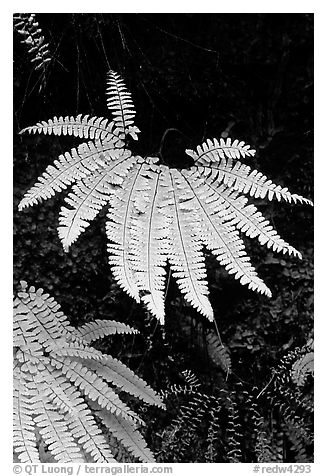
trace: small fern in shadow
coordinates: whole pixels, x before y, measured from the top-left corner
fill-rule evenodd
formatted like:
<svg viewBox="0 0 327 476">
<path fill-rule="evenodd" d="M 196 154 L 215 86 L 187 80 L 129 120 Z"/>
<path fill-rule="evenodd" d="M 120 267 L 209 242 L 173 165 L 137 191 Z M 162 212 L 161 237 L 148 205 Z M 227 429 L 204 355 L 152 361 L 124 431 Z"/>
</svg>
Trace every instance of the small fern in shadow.
<svg viewBox="0 0 327 476">
<path fill-rule="evenodd" d="M 53 59 L 50 50 L 49 43 L 47 43 L 35 15 L 31 13 L 18 13 L 13 15 L 14 31 L 20 36 L 22 45 L 23 43 L 26 48 L 31 62 L 35 71 L 41 73 L 40 82 L 40 89 L 41 89 L 46 77 L 46 73 Z"/>
<path fill-rule="evenodd" d="M 124 392 L 149 404 L 163 407 L 162 399 L 147 384 L 120 361 L 93 348 L 90 343 L 105 336 L 121 333 L 137 333 L 135 329 L 116 321 L 100 320 L 86 324 L 77 329 L 71 326 L 56 301 L 41 289 L 36 290 L 33 286 L 28 288 L 26 282 L 21 282 L 21 288 L 14 300 L 14 450 L 22 463 L 35 463 L 40 461 L 37 439 L 38 435 L 57 461 L 62 463 L 84 461 L 86 457 L 96 462 L 115 462 L 108 440 L 104 435 L 103 428 L 135 458 L 145 462 L 153 462 L 154 458 L 139 430 L 144 421 L 120 398 L 120 392 Z"/>
<path fill-rule="evenodd" d="M 296 351 L 285 356 L 278 367 L 274 369 L 268 383 L 261 392 L 257 387 L 233 381 L 233 375 L 224 383 L 224 388 L 219 387 L 208 393 L 192 373 L 184 374 L 185 384 L 171 385 L 162 393 L 167 405 L 167 413 L 170 417 L 170 423 L 158 431 L 159 441 L 155 453 L 159 462 L 207 462 L 211 463 L 262 462 L 312 462 L 313 444 L 313 400 L 310 390 L 290 385 L 288 380 L 292 378 L 292 365 L 298 357 L 298 352 Z"/>
</svg>

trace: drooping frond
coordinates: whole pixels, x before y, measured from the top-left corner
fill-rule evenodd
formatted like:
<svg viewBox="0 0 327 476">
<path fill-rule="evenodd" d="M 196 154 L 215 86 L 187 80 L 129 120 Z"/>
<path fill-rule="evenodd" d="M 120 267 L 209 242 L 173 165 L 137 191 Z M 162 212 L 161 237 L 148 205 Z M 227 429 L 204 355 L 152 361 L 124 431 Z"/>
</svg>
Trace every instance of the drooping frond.
<svg viewBox="0 0 327 476">
<path fill-rule="evenodd" d="M 204 180 L 211 190 L 215 193 L 215 197 L 219 206 L 219 213 L 228 223 L 236 226 L 241 231 L 251 238 L 257 238 L 261 245 L 265 244 L 268 248 L 272 248 L 274 251 L 292 254 L 297 257 L 301 258 L 301 254 L 281 238 L 274 229 L 268 220 L 266 220 L 253 204 L 248 205 L 247 198 L 225 185 L 216 180 L 211 175 L 207 175 Z"/>
<path fill-rule="evenodd" d="M 115 148 L 115 144 L 109 141 L 107 142 L 96 141 L 82 144 L 78 146 L 78 148 L 59 156 L 59 160 L 56 160 L 53 165 L 48 166 L 46 170 L 36 183 L 25 195 L 19 205 L 19 210 L 35 204 L 41 199 L 45 200 L 52 197 L 55 193 L 64 190 L 69 185 L 81 179 L 93 174 L 96 170 L 105 165 L 109 162 L 121 158 L 127 158 L 131 155 L 129 151 Z"/>
<path fill-rule="evenodd" d="M 123 147 L 124 143 L 113 131 L 114 122 L 109 122 L 109 120 L 101 117 L 92 117 L 80 114 L 76 116 L 56 117 L 47 121 L 42 121 L 33 126 L 28 127 L 20 131 L 20 134 L 26 133 L 33 134 L 40 133 L 47 135 L 53 134 L 58 136 L 65 135 L 94 140 L 108 141 L 115 145 L 118 148 Z"/>
<path fill-rule="evenodd" d="M 131 94 L 127 89 L 123 80 L 115 71 L 109 71 L 108 75 L 106 92 L 107 96 L 107 107 L 111 110 L 114 117 L 113 120 L 116 126 L 118 134 L 124 139 L 126 135 L 130 135 L 135 140 L 137 140 L 137 134 L 141 131 L 134 125 L 135 109 L 132 101 Z"/>
<path fill-rule="evenodd" d="M 163 212 L 170 222 L 169 227 L 168 248 L 168 259 L 172 270 L 172 274 L 176 279 L 178 285 L 186 300 L 190 302 L 196 309 L 210 320 L 214 319 L 212 308 L 207 296 L 209 293 L 207 284 L 204 257 L 202 250 L 202 244 L 198 239 L 195 232 L 194 225 L 197 221 L 196 215 L 192 206 L 188 201 L 192 198 L 186 186 L 185 181 L 181 173 L 177 169 L 165 170 L 167 176 L 166 180 L 169 184 L 169 198 L 166 205 L 163 208 Z"/>
<path fill-rule="evenodd" d="M 291 194 L 287 188 L 273 183 L 263 174 L 238 161 L 235 162 L 232 158 L 216 156 L 207 158 L 200 155 L 198 160 L 194 157 L 200 173 L 209 178 L 212 182 L 223 183 L 229 187 L 234 189 L 244 194 L 248 194 L 256 198 L 264 198 L 267 196 L 270 201 L 275 198 L 279 201 L 282 199 L 289 202 L 298 202 L 312 205 L 312 201 L 305 198 L 297 194 Z"/>
<path fill-rule="evenodd" d="M 115 194 L 110 201 L 111 207 L 108 211 L 106 229 L 107 237 L 112 242 L 108 244 L 109 259 L 114 277 L 123 289 L 139 303 L 139 291 L 133 271 L 130 249 L 131 231 L 133 221 L 139 212 L 135 207 L 134 203 L 138 194 L 146 192 L 148 186 L 144 173 L 149 167 L 148 163 L 140 158 L 128 175 L 120 188 L 116 190 Z"/>
<path fill-rule="evenodd" d="M 35 14 L 25 13 L 21 13 L 13 15 L 14 24 L 14 28 L 22 38 L 21 43 L 25 44 L 31 59 L 30 60 L 35 66 L 35 70 L 45 69 L 49 64 L 52 59 L 50 53 L 49 46 L 46 42 L 38 23 L 35 18 Z"/>
<path fill-rule="evenodd" d="M 96 320 L 93 322 L 87 323 L 80 327 L 76 330 L 75 335 L 80 338 L 85 342 L 91 343 L 95 340 L 100 339 L 106 336 L 116 334 L 129 333 L 134 334 L 139 332 L 137 330 L 123 323 L 110 320 Z"/>
<path fill-rule="evenodd" d="M 235 279 L 239 279 L 242 284 L 247 285 L 252 289 L 265 294 L 271 297 L 271 292 L 259 277 L 250 262 L 250 258 L 246 254 L 244 244 L 234 224 L 226 218 L 224 211 L 225 202 L 221 198 L 221 196 L 213 191 L 207 184 L 203 182 L 194 169 L 182 173 L 188 185 L 194 196 L 192 200 L 192 204 L 197 213 L 197 217 L 198 226 L 195 230 L 198 237 L 211 252 L 215 255 L 217 260 L 222 264 L 229 273 L 234 275 Z"/>
<path fill-rule="evenodd" d="M 133 262 L 133 269 L 135 273 L 135 277 L 139 290 L 144 293 L 141 299 L 153 315 L 154 315 L 164 324 L 164 289 L 166 272 L 164 268 L 167 260 L 167 246 L 168 220 L 162 211 L 162 204 L 167 193 L 165 183 L 164 176 L 161 174 L 162 168 L 155 166 L 153 170 L 146 170 L 149 188 L 142 204 L 142 212 L 135 218 L 132 229 L 131 250 Z"/>
<path fill-rule="evenodd" d="M 36 290 L 33 286 L 28 288 L 26 282 L 22 282 L 22 289 L 14 300 L 14 344 L 16 349 L 14 361 L 14 449 L 22 462 L 38 462 L 39 458 L 36 442 L 37 428 L 44 442 L 56 460 L 63 463 L 83 461 L 85 452 L 90 454 L 95 462 L 111 462 L 115 461 L 105 436 L 96 421 L 89 402 L 96 402 L 100 410 L 116 415 L 119 421 L 130 421 L 129 425 L 122 425 L 126 432 L 132 431 L 137 434 L 130 435 L 130 440 L 137 442 L 141 436 L 138 432 L 136 424 L 143 424 L 143 420 L 118 396 L 118 391 L 122 391 L 153 405 L 163 406 L 162 400 L 146 383 L 119 361 L 91 347 L 88 343 L 104 336 L 119 332 L 136 332 L 132 328 L 110 321 L 96 321 L 93 326 L 89 324 L 83 326 L 80 332 L 75 332 L 55 301 L 41 289 Z M 123 438 L 128 443 L 128 434 Z"/>
</svg>

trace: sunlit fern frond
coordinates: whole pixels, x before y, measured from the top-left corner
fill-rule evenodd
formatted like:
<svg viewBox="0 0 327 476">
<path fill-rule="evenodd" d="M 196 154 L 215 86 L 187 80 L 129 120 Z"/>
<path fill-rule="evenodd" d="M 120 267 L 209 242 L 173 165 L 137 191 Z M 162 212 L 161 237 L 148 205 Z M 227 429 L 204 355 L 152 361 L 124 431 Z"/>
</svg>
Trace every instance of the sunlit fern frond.
<svg viewBox="0 0 327 476">
<path fill-rule="evenodd" d="M 311 201 L 275 184 L 261 173 L 240 162 L 239 158 L 252 158 L 255 151 L 242 141 L 227 139 L 208 140 L 194 150 L 185 150 L 195 161 L 192 167 L 180 170 L 160 164 L 159 158 L 134 156 L 123 143 L 129 134 L 135 138 L 137 132 L 134 125 L 135 107 L 123 81 L 117 73 L 110 71 L 108 76 L 107 103 L 114 116 L 112 122 L 102 118 L 83 116 L 54 118 L 23 130 L 32 133 L 68 135 L 91 140 L 64 154 L 48 168 L 38 181 L 25 195 L 19 205 L 20 210 L 48 198 L 74 184 L 72 191 L 65 200 L 69 207 L 62 207 L 59 220 L 59 234 L 66 252 L 103 208 L 108 207 L 106 229 L 110 265 L 115 279 L 126 292 L 138 302 L 142 302 L 153 315 L 163 324 L 165 315 L 165 285 L 168 264 L 182 294 L 191 305 L 210 320 L 213 320 L 213 310 L 209 300 L 209 291 L 205 263 L 205 249 L 212 253 L 220 264 L 242 284 L 270 298 L 272 292 L 258 275 L 246 251 L 243 234 L 274 251 L 301 258 L 301 253 L 285 241 L 252 202 L 256 198 L 308 204 L 312 205 Z"/>
</svg>

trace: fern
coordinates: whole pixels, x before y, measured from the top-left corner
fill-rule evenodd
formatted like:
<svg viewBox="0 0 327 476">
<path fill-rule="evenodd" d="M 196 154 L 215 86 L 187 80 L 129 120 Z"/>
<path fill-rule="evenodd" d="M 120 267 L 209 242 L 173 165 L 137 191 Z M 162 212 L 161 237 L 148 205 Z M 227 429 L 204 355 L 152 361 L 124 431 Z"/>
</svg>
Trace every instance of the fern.
<svg viewBox="0 0 327 476">
<path fill-rule="evenodd" d="M 121 442 L 134 457 L 146 462 L 155 461 L 138 428 L 143 422 L 140 417 L 127 406 L 119 396 L 119 391 L 123 391 L 153 405 L 163 406 L 161 399 L 145 382 L 119 361 L 91 347 L 90 342 L 114 333 L 136 333 L 133 328 L 113 321 L 99 320 L 76 329 L 71 326 L 56 301 L 40 289 L 36 290 L 33 286 L 27 289 L 27 283 L 21 282 L 22 289 L 14 300 L 14 344 L 15 348 L 14 369 L 14 448 L 21 462 L 39 462 L 37 444 L 36 429 L 58 463 L 84 461 L 86 452 L 96 462 L 115 462 L 108 443 L 95 418 L 95 413 L 99 411 L 103 424 L 112 435 Z"/>
<path fill-rule="evenodd" d="M 30 60 L 33 65 L 35 65 L 35 70 L 45 70 L 49 65 L 52 59 L 49 48 L 49 44 L 45 42 L 45 39 L 37 21 L 36 22 L 35 14 L 25 13 L 22 13 L 13 15 L 14 24 L 14 28 L 21 37 L 21 41 L 26 47 L 30 56 Z"/>
<path fill-rule="evenodd" d="M 19 205 L 20 210 L 49 198 L 73 184 L 73 189 L 65 199 L 67 205 L 61 208 L 58 233 L 66 252 L 104 206 L 108 208 L 106 231 L 109 242 L 108 246 L 109 260 L 114 277 L 122 288 L 138 302 L 142 302 L 154 316 L 164 323 L 165 281 L 168 263 L 180 289 L 186 300 L 209 320 L 213 320 L 213 312 L 209 299 L 209 292 L 206 274 L 204 248 L 208 249 L 225 269 L 244 285 L 260 293 L 271 296 L 271 292 L 256 272 L 245 249 L 242 233 L 274 251 L 301 257 L 300 252 L 282 239 L 270 223 L 247 197 L 283 200 L 287 202 L 313 204 L 309 200 L 275 184 L 261 173 L 241 163 L 239 159 L 253 156 L 255 151 L 243 142 L 220 139 L 208 140 L 194 150 L 185 150 L 194 161 L 194 167 L 180 170 L 158 164 L 158 158 L 134 156 L 127 146 L 128 137 L 136 139 L 139 130 L 134 124 L 135 110 L 130 93 L 117 73 L 110 70 L 107 83 L 107 105 L 113 116 L 113 121 L 99 117 L 82 116 L 54 118 L 24 129 L 23 132 L 73 136 L 89 140 L 61 156 L 47 168 L 36 184 L 26 193 Z"/>
</svg>

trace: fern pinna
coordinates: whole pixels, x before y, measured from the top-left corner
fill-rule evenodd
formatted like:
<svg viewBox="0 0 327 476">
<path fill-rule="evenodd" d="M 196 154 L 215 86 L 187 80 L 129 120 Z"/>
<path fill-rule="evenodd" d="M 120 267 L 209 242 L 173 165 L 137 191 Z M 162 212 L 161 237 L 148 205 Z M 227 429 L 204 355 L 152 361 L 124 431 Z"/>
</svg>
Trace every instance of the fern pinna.
<svg viewBox="0 0 327 476">
<path fill-rule="evenodd" d="M 194 150 L 185 150 L 194 161 L 194 167 L 180 170 L 159 164 L 157 158 L 134 156 L 127 146 L 128 136 L 136 140 L 139 130 L 134 124 L 135 110 L 130 93 L 117 73 L 109 71 L 107 84 L 108 108 L 112 111 L 113 121 L 100 117 L 78 116 L 56 117 L 27 128 L 20 132 L 69 135 L 89 140 L 65 153 L 49 166 L 33 187 L 27 192 L 19 205 L 20 210 L 46 199 L 74 184 L 72 190 L 65 199 L 66 205 L 61 208 L 58 233 L 66 252 L 104 206 L 108 206 L 106 230 L 108 240 L 109 261 L 114 276 L 122 288 L 138 302 L 142 301 L 154 316 L 164 323 L 165 281 L 168 263 L 180 289 L 186 300 L 209 320 L 213 320 L 213 311 L 210 302 L 204 255 L 204 247 L 211 251 L 221 265 L 245 286 L 271 297 L 271 292 L 256 272 L 245 250 L 242 233 L 275 251 L 301 257 L 300 253 L 280 237 L 269 222 L 245 195 L 255 198 L 312 204 L 309 200 L 275 184 L 261 173 L 241 163 L 240 159 L 253 156 L 256 152 L 242 141 L 227 139 L 208 140 Z"/>
<path fill-rule="evenodd" d="M 76 329 L 71 326 L 56 301 L 41 289 L 36 290 L 34 286 L 27 288 L 27 282 L 21 282 L 22 288 L 14 300 L 14 436 L 13 440 L 15 452 L 23 463 L 35 463 L 40 461 L 37 443 L 38 433 L 56 460 L 61 463 L 84 461 L 86 457 L 96 462 L 116 462 L 106 438 L 97 423 L 97 418 L 111 435 L 136 458 L 145 462 L 154 462 L 154 458 L 138 428 L 144 421 L 120 398 L 119 390 L 153 405 L 163 406 L 161 398 L 147 384 L 120 361 L 93 348 L 90 344 L 97 339 L 117 333 L 136 333 L 137 331 L 129 326 L 115 321 L 99 320 L 84 325 Z"/>
</svg>

